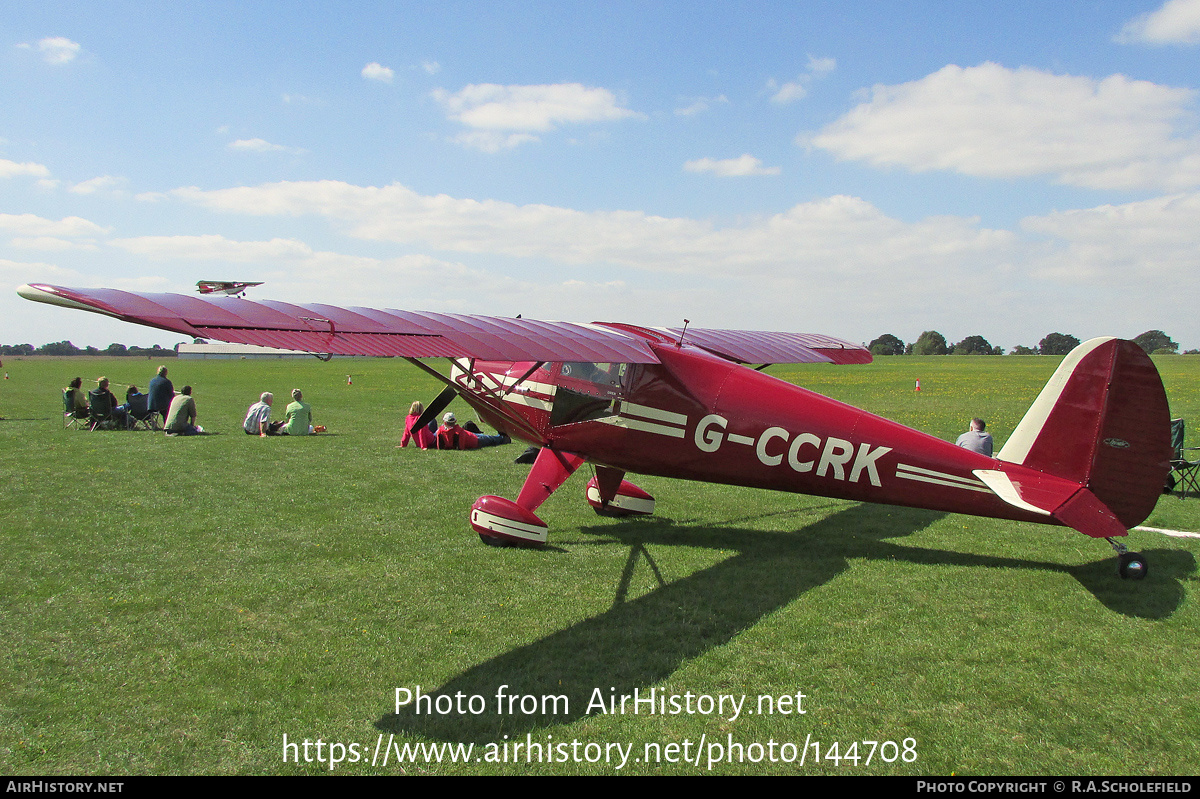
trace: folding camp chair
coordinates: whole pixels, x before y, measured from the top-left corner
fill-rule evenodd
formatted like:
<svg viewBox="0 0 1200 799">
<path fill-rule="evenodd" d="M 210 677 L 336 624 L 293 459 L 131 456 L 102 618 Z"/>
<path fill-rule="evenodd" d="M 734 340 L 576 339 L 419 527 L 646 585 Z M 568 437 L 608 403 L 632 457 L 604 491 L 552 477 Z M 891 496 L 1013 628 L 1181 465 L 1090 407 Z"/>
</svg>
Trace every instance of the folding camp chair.
<svg viewBox="0 0 1200 799">
<path fill-rule="evenodd" d="M 102 426 L 112 429 L 116 423 L 114 402 L 111 393 L 97 389 L 89 392 L 89 430 L 94 431 Z"/>
<path fill-rule="evenodd" d="M 90 419 L 87 409 L 77 409 L 75 405 L 75 392 L 83 389 L 77 389 L 69 388 L 63 391 L 63 411 L 64 429 L 77 426 L 81 421 Z"/>
<path fill-rule="evenodd" d="M 160 417 L 158 411 L 152 412 L 148 410 L 148 395 L 141 393 L 127 395 L 128 408 L 127 413 L 127 426 L 131 429 L 159 430 L 158 421 Z"/>
<path fill-rule="evenodd" d="M 1186 497 L 1189 490 L 1200 494 L 1200 484 L 1198 480 L 1200 469 L 1200 460 L 1188 460 L 1187 453 L 1198 451 L 1200 447 L 1185 447 L 1185 425 L 1183 419 L 1173 419 L 1171 423 L 1171 441 L 1174 452 L 1171 464 L 1171 477 L 1179 490 L 1181 498 Z"/>
</svg>

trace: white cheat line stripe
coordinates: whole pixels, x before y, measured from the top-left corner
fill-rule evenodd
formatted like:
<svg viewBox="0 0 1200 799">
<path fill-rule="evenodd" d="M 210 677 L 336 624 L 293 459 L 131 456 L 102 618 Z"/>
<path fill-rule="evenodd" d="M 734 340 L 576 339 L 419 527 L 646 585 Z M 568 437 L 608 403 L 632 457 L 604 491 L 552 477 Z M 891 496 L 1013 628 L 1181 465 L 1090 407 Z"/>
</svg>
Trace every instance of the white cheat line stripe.
<svg viewBox="0 0 1200 799">
<path fill-rule="evenodd" d="M 507 402 L 534 408 L 546 411 L 550 411 L 552 407 L 552 402 L 533 397 L 516 394 L 509 394 L 503 398 Z"/>
<path fill-rule="evenodd" d="M 955 475 L 948 474 L 913 466 L 906 464 L 898 464 L 895 472 L 896 477 L 910 480 L 986 493 L 992 493 L 984 483 Z"/>
<path fill-rule="evenodd" d="M 1189 538 L 1200 538 L 1200 533 L 1195 532 L 1181 531 L 1142 526 L 1138 526 L 1131 529 L 1142 531 L 1155 532 L 1172 537 Z"/>
<path fill-rule="evenodd" d="M 685 429 L 619 416 L 596 419 L 595 421 L 619 427 L 678 438 L 685 438 Z"/>
<path fill-rule="evenodd" d="M 664 410 L 628 402 L 622 402 L 620 410 L 621 415 L 635 416 L 683 426 L 687 425 L 688 417 L 684 414 Z"/>
</svg>

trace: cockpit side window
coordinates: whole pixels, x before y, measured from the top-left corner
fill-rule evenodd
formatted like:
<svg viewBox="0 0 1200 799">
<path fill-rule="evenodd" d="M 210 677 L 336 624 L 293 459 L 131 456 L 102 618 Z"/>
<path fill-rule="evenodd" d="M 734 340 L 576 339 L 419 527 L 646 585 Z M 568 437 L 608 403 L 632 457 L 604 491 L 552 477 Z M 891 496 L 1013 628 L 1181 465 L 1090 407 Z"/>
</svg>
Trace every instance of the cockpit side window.
<svg viewBox="0 0 1200 799">
<path fill-rule="evenodd" d="M 617 363 L 573 362 L 566 362 L 561 365 L 560 377 L 572 382 L 577 381 L 591 385 L 603 390 L 618 391 L 621 387 L 629 364 Z"/>
<path fill-rule="evenodd" d="M 593 420 L 615 415 L 623 392 L 629 364 L 585 362 L 563 362 L 556 380 L 558 385 L 552 410 L 550 424 L 554 426 Z"/>
</svg>

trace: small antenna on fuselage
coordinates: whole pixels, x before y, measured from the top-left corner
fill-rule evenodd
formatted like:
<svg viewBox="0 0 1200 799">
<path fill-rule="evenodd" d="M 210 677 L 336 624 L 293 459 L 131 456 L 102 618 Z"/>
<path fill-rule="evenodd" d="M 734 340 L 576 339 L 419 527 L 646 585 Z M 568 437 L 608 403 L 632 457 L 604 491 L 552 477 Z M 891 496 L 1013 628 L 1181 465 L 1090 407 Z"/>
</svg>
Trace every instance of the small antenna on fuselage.
<svg viewBox="0 0 1200 799">
<path fill-rule="evenodd" d="M 685 323 L 678 341 L 676 345 L 678 349 L 681 348 L 688 324 L 691 322 L 685 318 L 683 323 Z"/>
</svg>

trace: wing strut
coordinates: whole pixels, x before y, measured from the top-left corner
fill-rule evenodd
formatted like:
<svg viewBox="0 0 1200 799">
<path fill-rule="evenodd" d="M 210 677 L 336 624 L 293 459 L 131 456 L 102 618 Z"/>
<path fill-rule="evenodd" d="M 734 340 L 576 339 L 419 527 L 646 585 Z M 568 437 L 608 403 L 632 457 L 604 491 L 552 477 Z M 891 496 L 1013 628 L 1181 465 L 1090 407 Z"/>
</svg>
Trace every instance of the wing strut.
<svg viewBox="0 0 1200 799">
<path fill-rule="evenodd" d="M 542 367 L 546 363 L 543 361 L 538 361 L 505 390 L 501 396 L 506 396 L 514 390 L 519 385 L 532 375 L 536 370 Z"/>
</svg>

